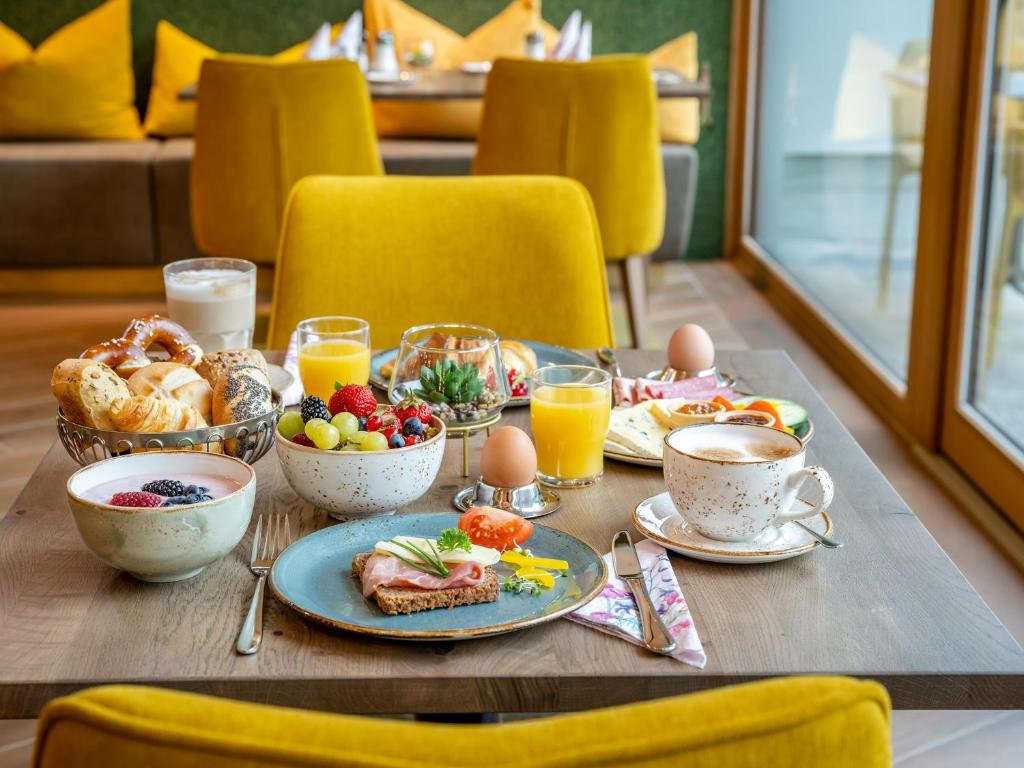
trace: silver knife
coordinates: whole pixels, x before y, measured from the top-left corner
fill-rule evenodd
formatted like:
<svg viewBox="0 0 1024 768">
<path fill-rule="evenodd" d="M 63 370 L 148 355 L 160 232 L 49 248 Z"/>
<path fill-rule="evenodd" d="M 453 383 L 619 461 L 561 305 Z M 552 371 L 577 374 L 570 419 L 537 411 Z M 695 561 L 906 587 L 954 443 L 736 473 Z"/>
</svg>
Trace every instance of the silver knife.
<svg viewBox="0 0 1024 768">
<path fill-rule="evenodd" d="M 663 654 L 670 654 L 676 650 L 676 644 L 657 612 L 650 596 L 637 554 L 628 532 L 624 530 L 616 533 L 612 541 L 612 552 L 616 576 L 626 584 L 632 593 L 637 604 L 645 645 L 652 651 Z"/>
</svg>

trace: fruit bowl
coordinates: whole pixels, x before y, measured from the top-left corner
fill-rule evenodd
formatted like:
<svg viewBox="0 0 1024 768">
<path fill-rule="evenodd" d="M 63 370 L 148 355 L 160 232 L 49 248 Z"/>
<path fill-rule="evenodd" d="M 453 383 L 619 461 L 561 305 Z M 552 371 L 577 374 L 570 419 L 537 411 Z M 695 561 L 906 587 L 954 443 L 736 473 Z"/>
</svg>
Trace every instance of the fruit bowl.
<svg viewBox="0 0 1024 768">
<path fill-rule="evenodd" d="M 69 506 L 84 543 L 99 559 L 144 581 L 168 582 L 190 578 L 234 549 L 245 534 L 252 515 L 256 486 L 254 470 L 241 460 L 229 456 L 192 451 L 168 451 L 126 455 L 92 463 L 76 471 L 67 481 L 66 490 Z M 113 506 L 88 498 L 88 490 L 112 481 L 124 480 L 126 489 L 132 478 L 147 475 L 185 475 L 189 474 L 221 476 L 238 486 L 238 490 L 210 501 L 179 506 L 146 508 Z"/>
<path fill-rule="evenodd" d="M 342 520 L 355 519 L 394 513 L 397 509 L 418 499 L 429 489 L 438 473 L 444 453 L 446 432 L 444 422 L 433 415 L 430 423 L 439 430 L 432 438 L 406 447 L 377 451 L 324 450 L 294 443 L 275 430 L 276 451 L 285 477 L 295 493 L 315 507 L 327 510 L 332 517 Z"/>
</svg>

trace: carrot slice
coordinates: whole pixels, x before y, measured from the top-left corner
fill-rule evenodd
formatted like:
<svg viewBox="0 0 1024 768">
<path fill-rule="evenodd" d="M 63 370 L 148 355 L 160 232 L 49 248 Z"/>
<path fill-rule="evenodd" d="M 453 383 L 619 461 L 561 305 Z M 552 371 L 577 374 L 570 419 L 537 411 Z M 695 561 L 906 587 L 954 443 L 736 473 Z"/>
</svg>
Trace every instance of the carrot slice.
<svg viewBox="0 0 1024 768">
<path fill-rule="evenodd" d="M 768 400 L 760 400 L 746 406 L 746 410 L 758 411 L 766 413 L 775 418 L 773 428 L 781 430 L 785 429 L 783 422 L 776 408 Z"/>
<path fill-rule="evenodd" d="M 720 395 L 714 398 L 713 402 L 720 405 L 724 407 L 726 411 L 732 411 L 736 410 L 735 406 L 731 402 L 722 396 Z"/>
</svg>

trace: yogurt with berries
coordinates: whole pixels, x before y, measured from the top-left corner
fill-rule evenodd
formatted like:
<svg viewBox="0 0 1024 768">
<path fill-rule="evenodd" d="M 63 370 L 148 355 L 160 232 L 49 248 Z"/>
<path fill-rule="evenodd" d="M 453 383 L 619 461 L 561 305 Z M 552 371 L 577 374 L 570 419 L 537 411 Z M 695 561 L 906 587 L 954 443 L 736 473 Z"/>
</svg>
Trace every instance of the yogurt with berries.
<svg viewBox="0 0 1024 768">
<path fill-rule="evenodd" d="M 173 474 L 164 473 L 140 475 L 125 478 L 109 479 L 82 491 L 82 498 L 96 503 L 120 507 L 150 508 L 188 505 L 211 501 L 230 495 L 241 488 L 242 484 L 228 477 L 203 473 Z"/>
</svg>

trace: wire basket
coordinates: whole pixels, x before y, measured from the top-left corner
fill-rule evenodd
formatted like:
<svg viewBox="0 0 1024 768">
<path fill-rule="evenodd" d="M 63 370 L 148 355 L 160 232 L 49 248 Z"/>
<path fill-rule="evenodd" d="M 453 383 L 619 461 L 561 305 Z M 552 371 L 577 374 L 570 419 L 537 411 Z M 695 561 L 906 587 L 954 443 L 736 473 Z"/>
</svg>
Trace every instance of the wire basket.
<svg viewBox="0 0 1024 768">
<path fill-rule="evenodd" d="M 116 456 L 139 452 L 190 449 L 213 453 L 223 453 L 234 456 L 251 465 L 264 456 L 273 443 L 277 423 L 283 411 L 280 398 L 275 391 L 273 398 L 273 408 L 270 412 L 245 421 L 184 431 L 159 433 L 145 432 L 136 433 L 109 431 L 84 426 L 69 421 L 58 407 L 57 429 L 61 442 L 71 457 L 82 466 Z"/>
</svg>

